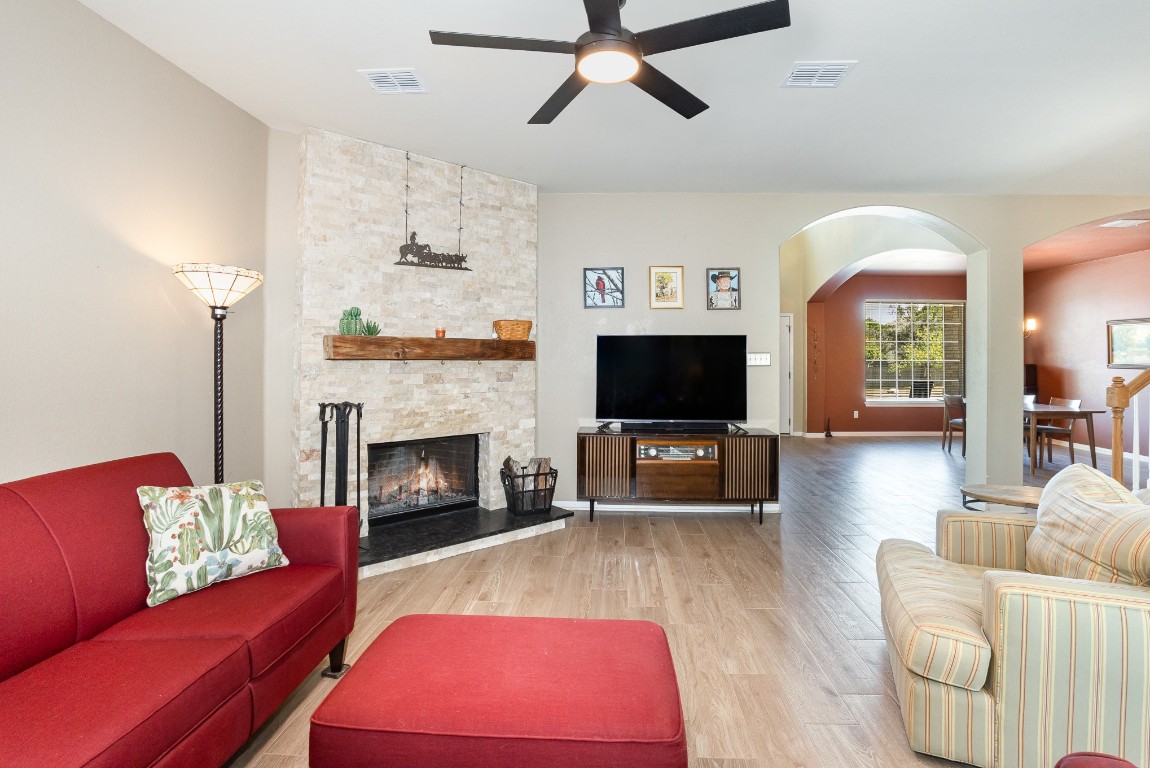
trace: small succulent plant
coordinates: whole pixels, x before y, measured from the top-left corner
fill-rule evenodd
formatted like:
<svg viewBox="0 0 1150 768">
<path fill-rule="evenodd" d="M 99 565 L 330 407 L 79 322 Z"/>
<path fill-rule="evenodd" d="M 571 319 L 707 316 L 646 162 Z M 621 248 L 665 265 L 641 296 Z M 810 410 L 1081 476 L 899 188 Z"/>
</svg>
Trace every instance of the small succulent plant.
<svg viewBox="0 0 1150 768">
<path fill-rule="evenodd" d="M 379 324 L 371 320 L 366 320 L 363 324 L 363 334 L 369 336 L 375 336 L 379 334 L 381 330 L 381 328 Z"/>
</svg>

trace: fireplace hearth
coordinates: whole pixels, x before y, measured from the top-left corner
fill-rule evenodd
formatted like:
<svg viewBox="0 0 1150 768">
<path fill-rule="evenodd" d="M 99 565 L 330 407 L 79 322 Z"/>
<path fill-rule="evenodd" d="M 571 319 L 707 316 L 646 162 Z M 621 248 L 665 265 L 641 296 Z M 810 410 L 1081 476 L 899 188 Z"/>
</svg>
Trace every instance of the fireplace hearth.
<svg viewBox="0 0 1150 768">
<path fill-rule="evenodd" d="M 375 524 L 431 513 L 474 506 L 478 503 L 478 436 L 473 434 L 374 444 L 368 445 L 368 523 Z"/>
<path fill-rule="evenodd" d="M 485 506 L 480 504 L 479 469 L 488 448 L 489 435 L 464 434 L 452 436 L 367 444 L 367 527 L 359 541 L 361 577 L 376 575 L 561 529 L 572 512 L 555 507 L 535 514 L 514 515 L 500 503 Z M 495 501 L 503 502 L 502 492 Z"/>
</svg>

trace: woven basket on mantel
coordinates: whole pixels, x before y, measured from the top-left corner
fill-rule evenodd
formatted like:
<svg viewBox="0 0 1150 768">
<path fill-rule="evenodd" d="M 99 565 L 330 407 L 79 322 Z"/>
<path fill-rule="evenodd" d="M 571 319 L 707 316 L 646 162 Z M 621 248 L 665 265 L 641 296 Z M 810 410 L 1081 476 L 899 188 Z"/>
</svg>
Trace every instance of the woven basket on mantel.
<svg viewBox="0 0 1150 768">
<path fill-rule="evenodd" d="M 493 328 L 497 337 L 502 340 L 524 340 L 528 339 L 532 325 L 532 321 L 526 320 L 497 320 L 493 322 Z"/>
</svg>

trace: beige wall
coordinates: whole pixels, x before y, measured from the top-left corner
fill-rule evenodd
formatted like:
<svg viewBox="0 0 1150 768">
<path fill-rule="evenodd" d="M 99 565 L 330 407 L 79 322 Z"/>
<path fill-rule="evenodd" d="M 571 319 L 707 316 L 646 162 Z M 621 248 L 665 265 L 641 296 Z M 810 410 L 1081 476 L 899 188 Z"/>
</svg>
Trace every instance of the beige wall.
<svg viewBox="0 0 1150 768">
<path fill-rule="evenodd" d="M 780 246 L 807 225 L 835 212 L 868 205 L 902 206 L 931 214 L 963 236 L 964 246 L 972 251 L 968 260 L 968 394 L 970 398 L 967 477 L 972 482 L 1020 482 L 1022 469 L 1017 437 L 1018 403 L 1021 397 L 1022 333 L 1022 282 L 1021 253 L 1026 246 L 1076 223 L 1146 206 L 1146 199 L 1094 197 L 1046 198 L 922 196 L 682 194 L 606 195 L 541 193 L 539 247 L 539 451 L 551 456 L 560 473 L 557 499 L 575 499 L 575 429 L 594 418 L 594 336 L 603 333 L 748 333 L 750 349 L 778 354 L 778 312 L 796 312 L 796 373 L 806 364 L 797 357 L 806 337 L 801 314 L 811 291 L 804 291 L 803 261 L 780 270 Z M 583 309 L 580 288 L 582 267 L 623 266 L 626 270 L 626 308 L 616 310 Z M 702 277 L 707 266 L 734 266 L 743 268 L 742 309 L 737 312 L 709 312 L 704 309 Z M 687 279 L 686 310 L 647 309 L 647 265 L 685 265 Z M 778 427 L 778 367 L 749 369 L 750 421 L 755 426 Z M 850 242 L 838 252 L 824 255 L 828 278 L 855 258 Z M 796 388 L 795 411 L 803 412 L 802 389 Z"/>
<path fill-rule="evenodd" d="M 559 471 L 556 499 L 575 499 L 575 432 L 580 425 L 594 423 L 595 338 L 598 334 L 701 333 L 747 333 L 749 351 L 777 353 L 779 335 L 778 244 L 792 233 L 779 231 L 779 224 L 757 195 L 568 195 L 540 194 L 539 230 L 538 448 Z M 624 267 L 625 306 L 620 309 L 584 309 L 581 288 L 583 267 Z M 751 425 L 777 429 L 778 391 L 777 367 L 748 368 L 748 415 Z M 648 309 L 648 265 L 683 265 L 685 309 Z M 740 267 L 740 311 L 709 311 L 705 308 L 707 267 Z"/>
<path fill-rule="evenodd" d="M 264 270 L 265 126 L 71 0 L 6 0 L 0 7 L 0 91 L 5 95 L 0 130 L 5 162 L 0 185 L 0 481 L 147 451 L 173 450 L 185 461 L 197 483 L 212 481 L 212 325 L 207 308 L 170 275 L 173 262 L 215 261 Z M 227 478 L 258 476 L 263 468 L 262 364 L 264 333 L 262 288 L 239 303 L 225 324 Z"/>
<path fill-rule="evenodd" d="M 269 502 L 273 507 L 290 505 L 293 498 L 293 475 L 298 457 L 293 438 L 294 400 L 293 387 L 296 350 L 295 326 L 298 258 L 298 212 L 301 136 L 281 131 L 271 130 L 268 137 L 267 175 L 266 270 L 268 278 L 263 288 L 265 338 L 264 343 L 264 415 L 263 419 L 264 465 L 262 473 Z"/>
</svg>

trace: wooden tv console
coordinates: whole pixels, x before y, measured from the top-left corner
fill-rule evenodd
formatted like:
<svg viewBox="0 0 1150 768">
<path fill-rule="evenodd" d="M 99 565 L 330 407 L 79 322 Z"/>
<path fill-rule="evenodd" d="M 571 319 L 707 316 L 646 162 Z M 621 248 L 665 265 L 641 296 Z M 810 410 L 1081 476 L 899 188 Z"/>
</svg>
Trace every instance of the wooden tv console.
<svg viewBox="0 0 1150 768">
<path fill-rule="evenodd" d="M 729 434 L 602 431 L 589 427 L 579 429 L 577 437 L 577 498 L 590 502 L 590 520 L 594 519 L 595 501 L 602 500 L 625 502 L 654 501 L 743 503 L 758 504 L 760 525 L 763 521 L 763 503 L 778 501 L 779 435 L 767 430 L 755 429 L 736 434 Z"/>
</svg>

